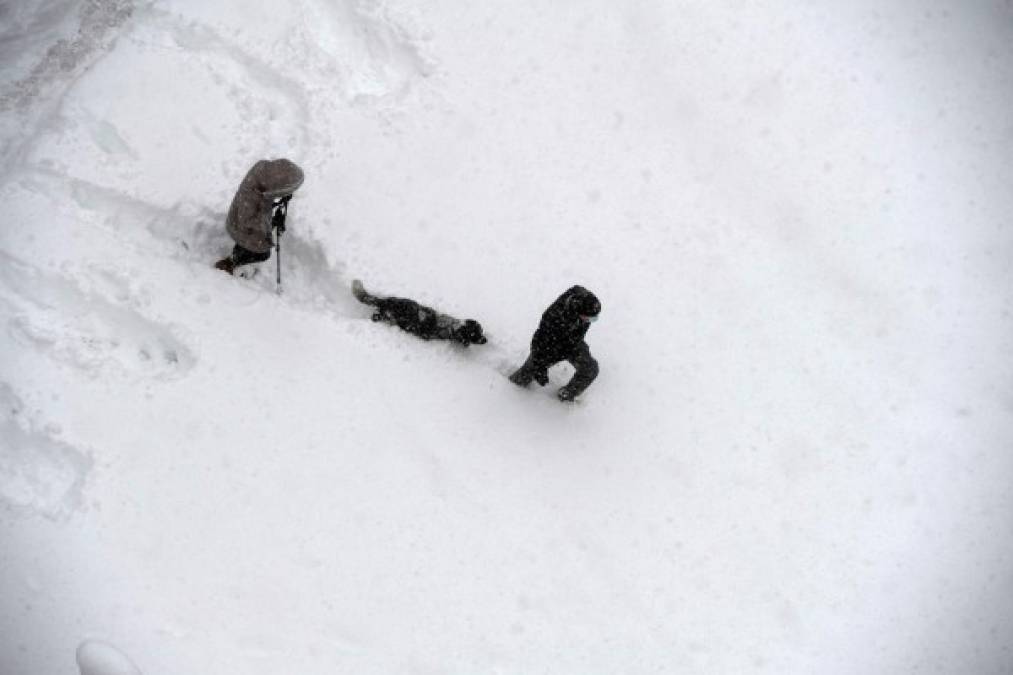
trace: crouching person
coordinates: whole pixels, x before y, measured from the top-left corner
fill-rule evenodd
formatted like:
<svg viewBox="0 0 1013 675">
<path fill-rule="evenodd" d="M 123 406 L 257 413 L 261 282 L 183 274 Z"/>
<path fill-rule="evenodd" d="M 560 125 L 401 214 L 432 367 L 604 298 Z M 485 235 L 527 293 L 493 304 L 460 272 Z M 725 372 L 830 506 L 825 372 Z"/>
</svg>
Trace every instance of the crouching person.
<svg viewBox="0 0 1013 675">
<path fill-rule="evenodd" d="M 215 264 L 216 268 L 231 274 L 239 266 L 269 260 L 273 246 L 272 229 L 276 228 L 284 232 L 288 201 L 304 181 L 304 173 L 299 166 L 287 159 L 259 160 L 248 172 L 239 187 L 233 199 L 227 217 L 226 228 L 235 243 L 232 253 Z"/>
<path fill-rule="evenodd" d="M 543 386 L 548 383 L 548 368 L 565 359 L 577 370 L 569 383 L 558 391 L 558 398 L 563 401 L 572 401 L 594 381 L 599 371 L 597 362 L 592 356 L 584 339 L 591 323 L 597 319 L 601 308 L 599 300 L 593 293 L 578 285 L 567 290 L 543 313 L 540 324 L 532 337 L 530 354 L 525 363 L 510 376 L 510 380 L 520 386 L 527 386 L 533 380 Z"/>
</svg>

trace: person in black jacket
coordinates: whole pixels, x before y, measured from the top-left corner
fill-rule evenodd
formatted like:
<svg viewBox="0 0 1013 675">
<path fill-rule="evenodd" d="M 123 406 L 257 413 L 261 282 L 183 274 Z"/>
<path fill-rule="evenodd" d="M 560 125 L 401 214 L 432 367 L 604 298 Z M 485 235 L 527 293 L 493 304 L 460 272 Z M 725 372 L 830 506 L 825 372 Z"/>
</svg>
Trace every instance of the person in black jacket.
<svg viewBox="0 0 1013 675">
<path fill-rule="evenodd" d="M 597 319 L 601 309 L 600 301 L 593 293 L 578 285 L 567 290 L 543 313 L 540 324 L 532 338 L 530 355 L 523 365 L 510 376 L 510 380 L 520 386 L 527 386 L 534 379 L 541 387 L 548 383 L 548 368 L 564 359 L 572 364 L 576 371 L 569 383 L 559 390 L 558 396 L 561 401 L 572 401 L 590 385 L 599 374 L 598 362 L 592 356 L 584 339 L 591 323 Z"/>
</svg>

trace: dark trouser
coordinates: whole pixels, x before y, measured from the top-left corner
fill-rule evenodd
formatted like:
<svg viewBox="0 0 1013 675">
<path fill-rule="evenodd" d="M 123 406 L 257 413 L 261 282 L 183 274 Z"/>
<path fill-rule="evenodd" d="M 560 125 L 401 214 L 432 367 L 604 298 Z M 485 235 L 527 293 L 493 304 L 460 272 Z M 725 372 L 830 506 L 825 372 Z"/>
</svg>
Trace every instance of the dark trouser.
<svg viewBox="0 0 1013 675">
<path fill-rule="evenodd" d="M 575 369 L 575 373 L 568 384 L 564 387 L 572 397 L 577 396 L 589 387 L 599 373 L 598 362 L 591 356 L 588 345 L 582 341 L 574 349 L 570 354 L 561 359 L 547 360 L 540 358 L 538 354 L 531 353 L 523 365 L 509 377 L 511 381 L 521 386 L 527 386 L 532 380 L 536 380 L 543 385 L 547 382 L 547 369 L 562 360 L 568 361 Z"/>
<path fill-rule="evenodd" d="M 238 267 L 244 265 L 253 263 L 266 261 L 270 258 L 271 254 L 270 250 L 262 253 L 253 252 L 237 244 L 233 248 L 231 257 L 234 267 Z"/>
</svg>

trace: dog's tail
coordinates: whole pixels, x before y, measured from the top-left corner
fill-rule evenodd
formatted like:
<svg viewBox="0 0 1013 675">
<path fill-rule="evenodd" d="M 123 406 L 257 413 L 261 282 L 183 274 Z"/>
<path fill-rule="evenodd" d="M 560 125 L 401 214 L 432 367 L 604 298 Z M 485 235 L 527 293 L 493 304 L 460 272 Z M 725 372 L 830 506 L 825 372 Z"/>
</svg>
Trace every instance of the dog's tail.
<svg viewBox="0 0 1013 675">
<path fill-rule="evenodd" d="M 376 306 L 378 303 L 379 299 L 366 291 L 361 281 L 361 280 L 356 279 L 352 281 L 351 290 L 355 298 L 360 302 L 367 305 Z"/>
</svg>

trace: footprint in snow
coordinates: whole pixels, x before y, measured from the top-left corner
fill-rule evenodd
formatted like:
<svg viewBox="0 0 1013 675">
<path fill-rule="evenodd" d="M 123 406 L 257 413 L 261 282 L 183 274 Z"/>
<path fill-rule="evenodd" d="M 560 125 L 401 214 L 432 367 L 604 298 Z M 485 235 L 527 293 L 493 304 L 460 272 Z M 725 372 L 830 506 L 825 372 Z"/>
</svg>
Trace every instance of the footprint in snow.
<svg viewBox="0 0 1013 675">
<path fill-rule="evenodd" d="M 83 487 L 93 463 L 89 455 L 77 448 L 56 438 L 47 430 L 38 428 L 35 422 L 27 418 L 24 404 L 9 385 L 0 381 L 0 505 L 17 513 L 37 514 L 55 520 L 66 516 L 80 508 L 83 502 Z"/>
<path fill-rule="evenodd" d="M 184 375 L 197 361 L 190 349 L 176 337 L 171 327 L 151 321 L 127 304 L 114 304 L 95 292 L 86 292 L 71 279 L 47 273 L 0 252 L 0 306 L 7 310 L 6 329 L 15 341 L 79 370 L 89 377 L 117 376 L 171 379 Z"/>
</svg>

